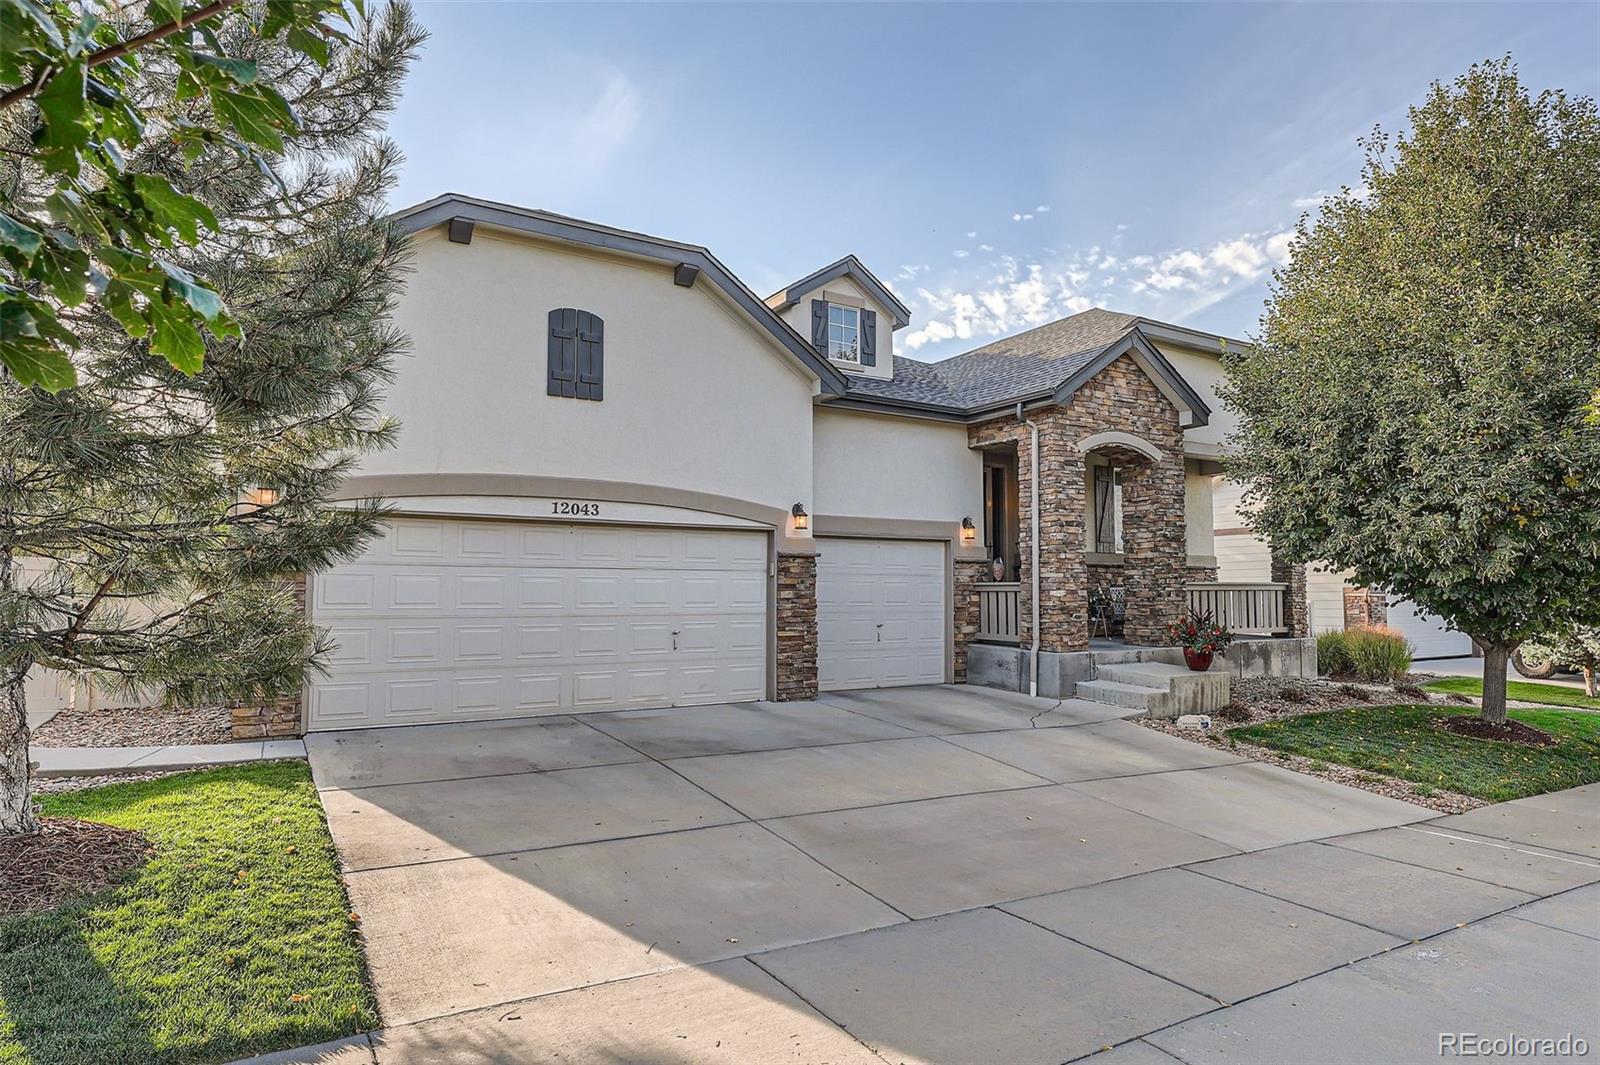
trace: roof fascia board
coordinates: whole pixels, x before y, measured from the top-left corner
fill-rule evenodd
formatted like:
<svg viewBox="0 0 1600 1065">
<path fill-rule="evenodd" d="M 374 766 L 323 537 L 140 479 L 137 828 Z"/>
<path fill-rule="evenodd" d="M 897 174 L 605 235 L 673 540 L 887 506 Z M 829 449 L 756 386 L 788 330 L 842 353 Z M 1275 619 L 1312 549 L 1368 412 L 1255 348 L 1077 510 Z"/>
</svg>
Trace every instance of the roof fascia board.
<svg viewBox="0 0 1600 1065">
<path fill-rule="evenodd" d="M 704 248 L 590 224 L 581 221 L 448 194 L 396 213 L 390 217 L 406 233 L 414 233 L 459 217 L 508 230 L 602 249 L 672 265 L 686 263 L 696 267 L 737 305 L 765 328 L 771 336 L 820 381 L 824 392 L 840 396 L 847 390 L 844 375 L 821 358 L 815 350 Z"/>
<path fill-rule="evenodd" d="M 888 288 L 873 275 L 858 258 L 851 254 L 788 286 L 783 293 L 783 299 L 776 309 L 782 310 L 792 306 L 807 294 L 838 278 L 848 276 L 866 289 L 879 304 L 891 314 L 896 329 L 907 326 L 910 321 L 910 311 Z"/>
<path fill-rule="evenodd" d="M 824 405 L 829 409 L 838 409 L 883 414 L 887 414 L 931 420 L 964 423 L 969 420 L 966 412 L 962 409 L 907 400 L 899 401 L 857 396 L 827 398 Z"/>
<path fill-rule="evenodd" d="M 1187 348 L 1216 357 L 1220 357 L 1223 343 L 1232 351 L 1250 350 L 1253 346 L 1250 342 L 1163 323 L 1140 319 L 1136 327 L 1151 341 L 1162 341 Z"/>
</svg>

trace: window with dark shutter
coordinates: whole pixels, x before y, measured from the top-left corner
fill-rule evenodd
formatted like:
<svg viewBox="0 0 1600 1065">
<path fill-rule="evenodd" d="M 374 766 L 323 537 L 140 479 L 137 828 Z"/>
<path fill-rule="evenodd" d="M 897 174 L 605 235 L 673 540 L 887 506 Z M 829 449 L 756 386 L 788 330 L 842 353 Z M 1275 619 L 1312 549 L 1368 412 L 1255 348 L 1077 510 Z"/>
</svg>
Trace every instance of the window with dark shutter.
<svg viewBox="0 0 1600 1065">
<path fill-rule="evenodd" d="M 864 366 L 876 366 L 876 312 L 869 309 L 862 309 L 860 313 L 859 325 L 860 337 L 860 364 Z"/>
<path fill-rule="evenodd" d="M 547 395 L 598 401 L 602 399 L 603 367 L 603 320 L 593 313 L 571 308 L 560 308 L 549 311 Z"/>
</svg>

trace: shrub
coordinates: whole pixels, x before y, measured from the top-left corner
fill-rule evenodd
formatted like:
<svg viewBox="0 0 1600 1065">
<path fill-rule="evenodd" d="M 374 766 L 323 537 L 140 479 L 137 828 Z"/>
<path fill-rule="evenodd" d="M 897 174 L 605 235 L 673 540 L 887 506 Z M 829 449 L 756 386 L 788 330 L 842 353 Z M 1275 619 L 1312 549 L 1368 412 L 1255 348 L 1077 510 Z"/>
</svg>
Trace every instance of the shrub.
<svg viewBox="0 0 1600 1065">
<path fill-rule="evenodd" d="M 1320 634 L 1317 638 L 1318 672 L 1324 675 L 1348 675 L 1353 671 L 1348 651 L 1347 633 L 1343 630 L 1330 630 Z"/>
<path fill-rule="evenodd" d="M 1342 695 L 1361 702 L 1371 702 L 1371 692 L 1354 684 L 1346 683 L 1340 685 L 1337 690 Z"/>
<path fill-rule="evenodd" d="M 1366 681 L 1391 683 L 1406 675 L 1412 662 L 1413 647 L 1399 632 L 1384 626 L 1372 626 L 1345 630 L 1345 648 L 1353 674 Z"/>
</svg>

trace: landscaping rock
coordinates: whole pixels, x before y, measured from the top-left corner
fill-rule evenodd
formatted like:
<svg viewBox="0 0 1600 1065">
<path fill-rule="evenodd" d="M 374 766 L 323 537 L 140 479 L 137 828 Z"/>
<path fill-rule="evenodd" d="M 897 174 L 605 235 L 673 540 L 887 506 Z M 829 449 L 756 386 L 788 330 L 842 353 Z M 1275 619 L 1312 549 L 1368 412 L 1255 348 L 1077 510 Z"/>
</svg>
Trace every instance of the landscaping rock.
<svg viewBox="0 0 1600 1065">
<path fill-rule="evenodd" d="M 234 742 L 229 708 L 219 706 L 187 707 L 145 706 L 63 710 L 32 732 L 31 744 L 42 747 L 147 747 Z"/>
</svg>

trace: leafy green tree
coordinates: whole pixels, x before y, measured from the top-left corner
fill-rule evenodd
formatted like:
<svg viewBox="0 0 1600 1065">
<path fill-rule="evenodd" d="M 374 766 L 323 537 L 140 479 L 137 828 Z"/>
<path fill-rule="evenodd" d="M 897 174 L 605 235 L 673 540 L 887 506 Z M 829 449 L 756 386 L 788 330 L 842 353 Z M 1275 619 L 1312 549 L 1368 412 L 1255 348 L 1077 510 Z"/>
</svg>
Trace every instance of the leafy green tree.
<svg viewBox="0 0 1600 1065">
<path fill-rule="evenodd" d="M 1242 418 L 1231 468 L 1258 509 L 1255 521 L 1276 550 L 1297 561 L 1328 560 L 1366 584 L 1390 588 L 1470 634 L 1485 650 L 1484 718 L 1504 722 L 1507 655 L 1519 642 L 1582 610 L 1600 594 L 1600 435 L 1587 412 L 1600 384 L 1600 126 L 1594 101 L 1550 90 L 1530 97 L 1509 58 L 1476 65 L 1449 86 L 1438 84 L 1409 116 L 1410 131 L 1392 140 L 1379 129 L 1365 142 L 1364 190 L 1345 189 L 1325 202 L 1316 224 L 1303 217 L 1292 242 L 1292 262 L 1276 274 L 1257 346 L 1227 355 L 1225 399 Z"/>
<path fill-rule="evenodd" d="M 13 122 L 19 112 L 33 137 L 11 145 L 20 154 L 10 162 L 27 180 L 0 187 L 0 361 L 20 383 L 58 390 L 76 382 L 73 354 L 83 342 L 69 312 L 88 306 L 108 312 L 130 336 L 148 338 L 149 348 L 189 374 L 199 370 L 205 351 L 203 333 L 236 338 L 240 327 L 208 281 L 181 267 L 172 252 L 220 228 L 211 202 L 176 189 L 169 175 L 129 165 L 149 140 L 162 141 L 190 160 L 221 145 L 262 167 L 296 134 L 295 113 L 271 79 L 227 40 L 237 26 L 248 23 L 257 37 L 324 64 L 353 14 L 344 0 L 220 0 L 187 9 L 182 0 L 138 0 L 124 5 L 94 0 L 0 0 L 0 115 Z M 140 94 L 153 77 L 187 104 L 182 115 L 161 112 L 162 101 Z"/>
<path fill-rule="evenodd" d="M 30 831 L 36 824 L 29 793 L 24 681 L 38 667 L 91 676 L 104 687 L 125 692 L 163 691 L 174 701 L 264 699 L 298 690 L 327 648 L 290 592 L 292 577 L 358 554 L 378 526 L 384 509 L 375 500 L 334 507 L 333 492 L 358 456 L 391 443 L 396 428 L 379 410 L 393 358 L 405 345 L 387 319 L 406 266 L 406 238 L 382 219 L 400 157 L 380 131 L 423 36 L 409 8 L 397 3 L 356 19 L 347 39 L 332 40 L 324 63 L 245 19 L 224 20 L 212 31 L 218 51 L 252 66 L 258 82 L 275 85 L 297 118 L 295 136 L 257 159 L 227 143 L 148 137 L 123 153 L 125 176 L 159 175 L 181 196 L 210 205 L 216 219 L 202 240 L 166 250 L 175 269 L 210 279 L 240 332 L 204 335 L 204 364 L 196 373 L 173 365 L 102 303 L 74 309 L 79 386 L 52 393 L 8 377 L 0 381 L 0 833 Z M 176 128 L 203 122 L 211 101 L 179 90 L 186 73 L 177 65 L 145 64 L 123 87 L 143 104 L 149 125 Z M 55 187 L 52 175 L 17 163 L 33 140 L 33 124 L 0 114 L 0 178 L 33 203 Z"/>
</svg>

